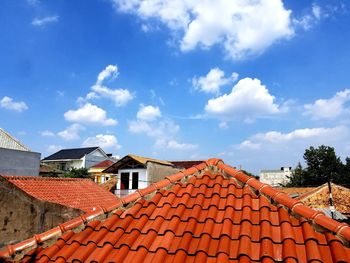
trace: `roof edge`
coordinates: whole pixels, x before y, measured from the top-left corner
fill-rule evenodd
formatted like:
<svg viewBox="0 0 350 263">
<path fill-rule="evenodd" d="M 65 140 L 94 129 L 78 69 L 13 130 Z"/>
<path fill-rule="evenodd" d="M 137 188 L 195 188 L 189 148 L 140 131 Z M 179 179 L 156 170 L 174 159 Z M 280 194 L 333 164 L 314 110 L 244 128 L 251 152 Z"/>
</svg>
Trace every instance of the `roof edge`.
<svg viewBox="0 0 350 263">
<path fill-rule="evenodd" d="M 111 213 L 119 208 L 124 206 L 158 190 L 177 182 L 185 177 L 207 169 L 220 169 L 228 175 L 249 186 L 276 203 L 285 207 L 292 212 L 306 219 L 316 225 L 335 234 L 342 240 L 345 245 L 349 246 L 350 242 L 350 226 L 345 223 L 340 223 L 328 217 L 321 212 L 311 209 L 298 200 L 293 199 L 286 194 L 274 188 L 267 184 L 262 183 L 253 177 L 248 176 L 243 172 L 232 167 L 224 163 L 221 159 L 215 158 L 211 158 L 202 163 L 168 176 L 164 179 L 150 185 L 144 189 L 140 189 L 129 195 L 119 199 L 117 203 L 108 207 L 98 207 L 94 210 L 90 211 L 85 214 L 63 223 L 52 229 L 16 244 L 12 245 L 8 245 L 0 250 L 0 258 L 13 258 L 17 255 L 21 255 L 51 239 L 56 237 L 57 238 L 67 231 L 80 227 L 97 218 Z"/>
</svg>

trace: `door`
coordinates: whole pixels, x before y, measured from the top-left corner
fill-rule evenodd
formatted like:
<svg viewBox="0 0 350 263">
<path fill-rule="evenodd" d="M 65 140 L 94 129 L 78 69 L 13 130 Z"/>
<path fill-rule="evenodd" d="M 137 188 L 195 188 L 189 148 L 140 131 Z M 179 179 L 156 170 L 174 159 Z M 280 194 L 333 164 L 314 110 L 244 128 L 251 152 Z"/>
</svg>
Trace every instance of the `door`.
<svg viewBox="0 0 350 263">
<path fill-rule="evenodd" d="M 121 173 L 121 185 L 120 189 L 129 189 L 129 173 Z"/>
<path fill-rule="evenodd" d="M 139 175 L 139 173 L 137 172 L 133 172 L 132 175 L 132 189 L 138 189 Z"/>
</svg>

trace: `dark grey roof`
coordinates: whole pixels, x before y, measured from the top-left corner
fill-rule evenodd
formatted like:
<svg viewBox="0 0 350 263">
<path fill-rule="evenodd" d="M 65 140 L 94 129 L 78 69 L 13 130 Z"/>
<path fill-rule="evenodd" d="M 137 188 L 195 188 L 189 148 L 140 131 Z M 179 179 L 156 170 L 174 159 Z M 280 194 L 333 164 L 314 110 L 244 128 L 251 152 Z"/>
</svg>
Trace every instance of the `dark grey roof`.
<svg viewBox="0 0 350 263">
<path fill-rule="evenodd" d="M 67 149 L 63 149 L 43 159 L 43 161 L 53 160 L 57 160 L 76 159 L 81 159 L 84 155 L 88 154 L 97 149 L 99 148 L 97 147 L 89 147 L 87 148 L 81 148 Z"/>
</svg>

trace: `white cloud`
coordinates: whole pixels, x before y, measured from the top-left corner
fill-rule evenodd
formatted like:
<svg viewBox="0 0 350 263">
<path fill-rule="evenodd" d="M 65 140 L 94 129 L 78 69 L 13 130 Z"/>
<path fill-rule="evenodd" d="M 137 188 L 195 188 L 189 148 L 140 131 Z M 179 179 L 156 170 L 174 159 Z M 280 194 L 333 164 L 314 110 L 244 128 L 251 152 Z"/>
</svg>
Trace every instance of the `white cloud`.
<svg viewBox="0 0 350 263">
<path fill-rule="evenodd" d="M 196 76 L 192 78 L 192 84 L 195 89 L 207 93 L 212 93 L 216 94 L 220 93 L 220 89 L 221 87 L 237 80 L 239 75 L 238 74 L 238 73 L 233 72 L 229 78 L 225 78 L 225 73 L 220 69 L 218 68 L 214 68 L 210 70 L 206 76 L 202 76 L 198 78 Z"/>
<path fill-rule="evenodd" d="M 51 131 L 47 130 L 41 132 L 41 136 L 46 137 L 54 137 L 55 135 L 55 133 Z"/>
<path fill-rule="evenodd" d="M 349 88 L 344 90 L 336 93 L 332 98 L 328 99 L 320 99 L 316 100 L 313 104 L 307 104 L 303 106 L 305 110 L 304 115 L 311 116 L 311 118 L 316 120 L 325 119 L 334 119 L 340 116 L 345 113 L 349 113 L 350 109 L 346 107 L 346 103 L 350 101 L 350 92 Z"/>
<path fill-rule="evenodd" d="M 58 136 L 59 136 L 63 139 L 68 141 L 71 140 L 75 140 L 80 139 L 79 132 L 85 129 L 84 127 L 79 124 L 75 123 L 71 125 L 64 130 L 60 132 L 58 132 Z"/>
<path fill-rule="evenodd" d="M 54 23 L 59 21 L 59 16 L 55 15 L 53 16 L 49 16 L 41 18 L 34 18 L 32 22 L 31 23 L 33 26 L 42 27 L 50 23 Z"/>
<path fill-rule="evenodd" d="M 159 108 L 151 105 L 146 105 L 148 106 L 141 105 L 139 110 L 137 113 L 137 119 L 147 121 L 153 121 L 161 117 L 161 112 Z"/>
<path fill-rule="evenodd" d="M 324 14 L 321 8 L 321 7 L 314 3 L 313 4 L 311 10 L 307 13 L 298 19 L 296 18 L 293 19 L 293 24 L 296 26 L 302 27 L 304 30 L 308 30 L 314 26 L 325 16 L 327 16 L 328 15 Z"/>
<path fill-rule="evenodd" d="M 226 120 L 235 119 L 243 119 L 247 121 L 252 120 L 256 118 L 263 117 L 281 112 L 280 108 L 275 102 L 275 97 L 269 93 L 268 89 L 263 85 L 259 79 L 244 78 L 239 81 L 232 89 L 231 93 L 222 95 L 222 96 L 216 98 L 210 99 L 205 107 L 206 112 L 210 115 L 218 117 Z"/>
<path fill-rule="evenodd" d="M 194 144 L 180 143 L 174 140 L 171 140 L 167 142 L 167 147 L 168 149 L 177 150 L 192 150 L 197 148 L 199 146 Z"/>
<path fill-rule="evenodd" d="M 224 130 L 229 128 L 229 126 L 227 122 L 223 121 L 219 123 L 219 128 Z"/>
<path fill-rule="evenodd" d="M 174 35 L 181 37 L 179 44 L 182 51 L 187 51 L 192 50 L 198 47 L 206 49 L 214 45 L 219 44 L 223 47 L 228 57 L 236 59 L 243 58 L 251 54 L 259 54 L 276 42 L 282 39 L 290 38 L 294 33 L 291 23 L 291 10 L 287 10 L 284 6 L 282 0 L 231 1 L 224 0 L 208 1 L 180 0 L 175 1 L 165 0 L 150 0 L 146 1 L 140 0 L 112 0 L 117 9 L 121 12 L 131 13 L 137 15 L 144 21 L 157 20 L 164 24 L 171 30 Z"/>
<path fill-rule="evenodd" d="M 95 84 L 91 87 L 91 91 L 85 97 L 79 97 L 77 102 L 85 103 L 90 100 L 95 99 L 103 98 L 105 99 L 109 99 L 113 101 L 117 107 L 125 106 L 128 102 L 132 100 L 134 97 L 129 90 L 125 89 L 112 89 L 108 87 L 103 85 L 103 82 L 110 78 L 111 79 L 115 79 L 119 74 L 117 65 L 109 65 L 99 73 Z"/>
<path fill-rule="evenodd" d="M 47 148 L 47 152 L 50 153 L 54 153 L 64 148 L 62 147 L 64 146 L 58 145 L 49 145 Z"/>
<path fill-rule="evenodd" d="M 76 110 L 70 110 L 65 113 L 64 116 L 67 121 L 74 122 L 90 124 L 101 124 L 105 126 L 112 126 L 117 124 L 117 120 L 111 118 L 107 118 L 107 116 L 106 111 L 99 107 L 95 105 L 88 103 L 87 103 L 80 108 Z"/>
<path fill-rule="evenodd" d="M 118 142 L 117 138 L 113 135 L 103 134 L 99 134 L 93 137 L 89 137 L 82 143 L 82 147 L 87 147 L 98 146 L 104 149 L 106 148 L 110 148 L 119 149 L 122 147 L 118 144 Z"/>
<path fill-rule="evenodd" d="M 0 107 L 10 110 L 21 112 L 27 110 L 28 108 L 28 107 L 25 102 L 15 102 L 11 97 L 5 96 L 1 99 L 0 103 Z"/>
</svg>

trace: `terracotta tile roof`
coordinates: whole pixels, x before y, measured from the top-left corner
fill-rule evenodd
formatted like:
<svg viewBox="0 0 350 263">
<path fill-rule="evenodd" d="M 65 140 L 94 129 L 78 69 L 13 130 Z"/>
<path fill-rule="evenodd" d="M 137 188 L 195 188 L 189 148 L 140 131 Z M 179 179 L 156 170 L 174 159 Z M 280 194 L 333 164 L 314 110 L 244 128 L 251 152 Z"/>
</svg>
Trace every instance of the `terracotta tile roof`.
<svg viewBox="0 0 350 263">
<path fill-rule="evenodd" d="M 20 142 L 20 141 L 16 139 L 4 130 L 1 127 L 0 129 L 0 147 L 3 148 L 15 150 L 25 151 L 29 151 L 31 150 Z"/>
<path fill-rule="evenodd" d="M 116 188 L 116 185 L 118 181 L 118 178 L 116 177 L 114 177 L 108 180 L 105 183 L 98 185 L 107 191 L 111 192 L 113 193 Z"/>
<path fill-rule="evenodd" d="M 85 212 L 95 208 L 109 204 L 109 205 L 116 204 L 118 200 L 115 195 L 108 192 L 89 179 L 61 178 L 55 178 L 35 176 L 2 176 L 7 180 L 28 194 L 38 199 L 60 204 L 65 206 L 79 209 L 85 211 Z"/>
<path fill-rule="evenodd" d="M 21 259 L 25 262 L 43 261 L 116 262 L 350 262 L 350 250 L 347 246 L 350 240 L 350 226 L 337 222 L 291 198 L 268 185 L 262 183 L 225 164 L 220 159 L 210 159 L 204 163 L 175 174 L 121 199 L 119 204 L 103 208 L 67 222 L 49 231 L 15 245 L 7 247 L 0 251 L 0 257 L 7 259 Z M 72 229 L 83 229 L 74 233 Z M 46 245 L 50 239 L 50 246 Z"/>
<path fill-rule="evenodd" d="M 92 166 L 89 168 L 106 168 L 112 165 L 113 163 L 114 165 L 114 162 L 110 160 L 105 160 Z"/>
<path fill-rule="evenodd" d="M 329 208 L 329 192 L 327 183 L 317 188 L 313 189 L 313 190 L 298 197 L 298 199 L 307 205 L 313 208 Z M 350 215 L 350 189 L 332 183 L 332 196 L 333 202 L 335 209 L 343 214 Z"/>
<path fill-rule="evenodd" d="M 278 188 L 280 191 L 287 194 L 293 198 L 301 196 L 301 195 L 312 191 L 317 187 L 287 187 L 285 188 Z"/>
</svg>

